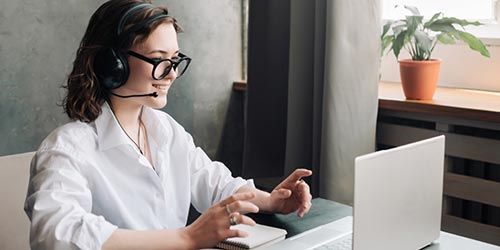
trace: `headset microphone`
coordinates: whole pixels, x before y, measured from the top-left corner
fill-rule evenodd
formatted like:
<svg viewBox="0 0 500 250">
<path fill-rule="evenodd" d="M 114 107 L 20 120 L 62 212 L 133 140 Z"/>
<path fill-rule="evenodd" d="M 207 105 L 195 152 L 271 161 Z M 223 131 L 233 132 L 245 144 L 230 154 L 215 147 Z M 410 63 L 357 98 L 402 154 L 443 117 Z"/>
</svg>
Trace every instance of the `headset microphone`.
<svg viewBox="0 0 500 250">
<path fill-rule="evenodd" d="M 155 92 L 147 94 L 130 95 L 121 95 L 111 92 L 112 95 L 122 98 L 126 98 L 139 97 L 147 97 L 151 96 L 157 98 L 155 97 L 159 97 L 158 96 L 157 92 Z"/>
</svg>

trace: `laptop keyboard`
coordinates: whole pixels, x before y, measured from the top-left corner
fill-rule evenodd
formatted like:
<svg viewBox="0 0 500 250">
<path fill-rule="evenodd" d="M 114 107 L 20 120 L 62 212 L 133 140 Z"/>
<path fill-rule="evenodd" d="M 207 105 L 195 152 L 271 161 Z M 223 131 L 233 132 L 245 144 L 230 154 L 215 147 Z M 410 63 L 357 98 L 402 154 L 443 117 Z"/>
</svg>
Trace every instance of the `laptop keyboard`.
<svg viewBox="0 0 500 250">
<path fill-rule="evenodd" d="M 339 240 L 329 242 L 323 245 L 313 249 L 314 250 L 351 250 L 352 248 L 352 234 L 349 234 Z"/>
</svg>

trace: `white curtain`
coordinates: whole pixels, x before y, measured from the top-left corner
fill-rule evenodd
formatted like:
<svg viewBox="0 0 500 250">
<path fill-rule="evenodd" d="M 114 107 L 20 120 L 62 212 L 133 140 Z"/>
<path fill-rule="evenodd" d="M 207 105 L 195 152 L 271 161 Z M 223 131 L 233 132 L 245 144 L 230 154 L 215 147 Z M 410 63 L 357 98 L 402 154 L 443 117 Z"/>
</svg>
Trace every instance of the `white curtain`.
<svg viewBox="0 0 500 250">
<path fill-rule="evenodd" d="M 326 1 L 324 78 L 323 93 L 322 137 L 321 144 L 319 192 L 321 197 L 352 205 L 353 199 L 353 190 L 354 158 L 358 156 L 375 150 L 376 121 L 378 106 L 378 84 L 381 12 L 380 0 L 353 0 L 335 1 Z"/>
</svg>

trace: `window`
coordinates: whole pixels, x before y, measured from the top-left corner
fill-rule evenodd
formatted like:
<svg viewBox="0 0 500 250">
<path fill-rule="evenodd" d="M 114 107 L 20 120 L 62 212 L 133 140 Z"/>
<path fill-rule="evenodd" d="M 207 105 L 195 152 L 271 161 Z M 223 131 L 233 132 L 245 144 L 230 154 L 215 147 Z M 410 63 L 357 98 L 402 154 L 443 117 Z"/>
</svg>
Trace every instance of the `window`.
<svg viewBox="0 0 500 250">
<path fill-rule="evenodd" d="M 474 26 L 466 27 L 467 31 L 470 32 L 480 38 L 487 44 L 500 44 L 500 0 L 382 0 L 383 19 L 398 19 L 402 18 L 410 12 L 403 8 L 404 5 L 416 6 L 424 17 L 429 18 L 435 13 L 441 12 L 446 16 L 450 16 L 470 20 L 477 20 L 485 24 L 481 26 Z M 402 6 L 395 9 L 396 5 Z"/>
<path fill-rule="evenodd" d="M 500 67 L 500 0 L 382 0 L 381 3 L 383 19 L 399 19 L 410 13 L 402 6 L 407 5 L 416 6 L 425 18 L 430 18 L 434 13 L 441 12 L 446 16 L 450 16 L 472 21 L 476 20 L 486 24 L 481 26 L 467 26 L 466 30 L 478 37 L 484 42 L 490 51 L 491 57 L 486 58 L 471 50 L 462 42 L 458 42 L 454 45 L 446 45 L 438 44 L 433 53 L 433 57 L 442 59 L 440 75 L 438 85 L 442 86 L 493 91 L 500 91 L 500 76 L 497 72 Z M 382 58 L 380 73 L 382 81 L 396 82 L 400 81 L 398 64 L 392 53 Z M 399 59 L 408 58 L 408 55 L 403 52 Z M 394 8 L 395 5 L 401 5 L 401 7 Z"/>
<path fill-rule="evenodd" d="M 425 17 L 429 17 L 438 12 L 442 12 L 447 16 L 452 16 L 463 19 L 486 20 L 495 20 L 495 0 L 450 0 L 383 0 L 383 19 L 391 19 L 400 18 L 409 13 L 403 8 L 393 8 L 397 5 L 405 5 L 416 6 Z"/>
</svg>

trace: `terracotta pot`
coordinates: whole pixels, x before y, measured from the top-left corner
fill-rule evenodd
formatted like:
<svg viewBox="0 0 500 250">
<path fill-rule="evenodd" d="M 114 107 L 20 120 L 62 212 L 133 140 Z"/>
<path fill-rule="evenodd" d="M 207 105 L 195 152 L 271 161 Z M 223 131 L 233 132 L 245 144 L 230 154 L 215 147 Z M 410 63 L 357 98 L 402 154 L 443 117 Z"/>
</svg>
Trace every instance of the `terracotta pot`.
<svg viewBox="0 0 500 250">
<path fill-rule="evenodd" d="M 404 93 L 407 99 L 420 100 L 432 100 L 436 89 L 439 75 L 441 59 L 433 59 L 426 61 L 414 61 L 411 59 L 404 59 L 399 61 L 400 69 L 400 75 Z"/>
</svg>

